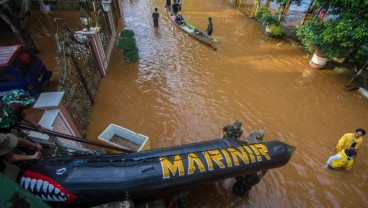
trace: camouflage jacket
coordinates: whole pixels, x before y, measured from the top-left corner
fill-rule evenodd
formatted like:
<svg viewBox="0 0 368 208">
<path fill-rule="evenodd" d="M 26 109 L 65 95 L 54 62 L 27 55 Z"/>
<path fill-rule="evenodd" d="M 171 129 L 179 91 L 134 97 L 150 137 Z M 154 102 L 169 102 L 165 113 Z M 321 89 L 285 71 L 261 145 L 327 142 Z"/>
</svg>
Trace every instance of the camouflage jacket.
<svg viewBox="0 0 368 208">
<path fill-rule="evenodd" d="M 225 133 L 224 138 L 240 138 L 242 136 L 243 132 L 243 130 L 241 129 L 234 129 L 233 125 L 228 125 L 223 128 L 223 130 Z"/>
<path fill-rule="evenodd" d="M 13 128 L 17 128 L 20 123 L 22 119 L 21 114 L 21 112 L 14 112 L 6 103 L 2 102 L 0 102 L 0 133 L 10 133 Z"/>
</svg>

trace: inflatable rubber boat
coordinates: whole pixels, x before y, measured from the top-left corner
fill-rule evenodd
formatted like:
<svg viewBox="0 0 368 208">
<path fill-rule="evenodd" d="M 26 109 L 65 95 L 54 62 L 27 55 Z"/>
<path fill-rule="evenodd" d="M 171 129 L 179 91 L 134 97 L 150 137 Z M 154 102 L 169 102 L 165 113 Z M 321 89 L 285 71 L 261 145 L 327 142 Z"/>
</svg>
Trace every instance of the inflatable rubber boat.
<svg viewBox="0 0 368 208">
<path fill-rule="evenodd" d="M 67 156 L 43 159 L 27 168 L 22 177 L 19 185 L 45 201 L 51 202 L 75 204 L 92 203 L 99 204 L 123 200 L 127 195 L 131 199 L 143 197 L 163 192 L 174 191 L 195 186 L 204 183 L 284 166 L 290 160 L 295 148 L 280 141 L 271 141 L 261 144 L 248 145 L 241 141 L 233 139 L 220 139 L 209 141 L 128 154 L 93 156 Z"/>
</svg>

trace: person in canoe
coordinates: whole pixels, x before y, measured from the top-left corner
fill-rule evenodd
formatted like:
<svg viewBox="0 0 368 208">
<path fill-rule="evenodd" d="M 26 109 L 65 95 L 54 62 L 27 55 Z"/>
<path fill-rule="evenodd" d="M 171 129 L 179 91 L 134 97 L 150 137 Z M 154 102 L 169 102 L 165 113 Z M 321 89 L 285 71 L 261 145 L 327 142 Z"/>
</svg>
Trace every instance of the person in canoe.
<svg viewBox="0 0 368 208">
<path fill-rule="evenodd" d="M 203 33 L 199 30 L 196 28 L 194 30 L 194 34 L 198 36 L 202 36 L 201 37 L 205 34 Z"/>
<path fill-rule="evenodd" d="M 179 25 L 181 25 L 179 26 L 186 24 L 184 22 L 184 18 L 182 17 L 180 13 L 178 13 L 175 18 L 175 23 Z"/>
<path fill-rule="evenodd" d="M 207 33 L 210 37 L 213 31 L 213 28 L 212 17 L 209 17 L 208 19 L 209 21 L 208 26 L 206 30 Z"/>
</svg>

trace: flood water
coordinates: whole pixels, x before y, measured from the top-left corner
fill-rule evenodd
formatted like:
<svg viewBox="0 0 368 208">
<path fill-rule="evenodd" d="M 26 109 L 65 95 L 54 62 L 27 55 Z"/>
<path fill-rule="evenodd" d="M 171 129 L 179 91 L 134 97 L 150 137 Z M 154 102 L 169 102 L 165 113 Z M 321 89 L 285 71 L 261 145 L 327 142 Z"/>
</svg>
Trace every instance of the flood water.
<svg viewBox="0 0 368 208">
<path fill-rule="evenodd" d="M 213 19 L 214 25 L 213 36 L 221 40 L 216 51 L 192 38 L 172 24 L 163 10 L 165 2 L 161 0 L 123 0 L 123 17 L 124 25 L 135 32 L 140 57 L 139 61 L 132 63 L 123 62 L 120 49 L 114 49 L 106 77 L 102 80 L 92 115 L 87 137 L 94 139 L 111 123 L 113 123 L 149 137 L 152 148 L 156 148 L 210 140 L 220 137 L 222 127 L 239 119 L 243 121 L 243 127 L 246 132 L 262 128 L 267 130 L 265 140 L 280 140 L 296 147 L 296 151 L 288 164 L 281 168 L 270 170 L 260 183 L 253 188 L 248 198 L 240 198 L 230 192 L 235 179 L 228 179 L 205 185 L 200 190 L 193 190 L 189 196 L 190 207 L 368 207 L 367 188 L 367 169 L 368 165 L 367 150 L 368 141 L 364 142 L 359 151 L 359 155 L 351 171 L 333 171 L 324 169 L 323 165 L 332 153 L 332 149 L 343 134 L 354 130 L 359 127 L 368 130 L 368 101 L 356 93 L 347 91 L 345 87 L 347 80 L 331 70 L 317 70 L 309 68 L 308 63 L 311 58 L 298 48 L 280 39 L 271 39 L 263 35 L 262 28 L 253 20 L 246 17 L 237 10 L 226 0 L 183 1 L 182 15 L 189 22 L 203 30 L 207 28 L 207 20 L 210 15 Z M 160 10 L 159 28 L 154 28 L 151 14 L 156 6 Z"/>
</svg>

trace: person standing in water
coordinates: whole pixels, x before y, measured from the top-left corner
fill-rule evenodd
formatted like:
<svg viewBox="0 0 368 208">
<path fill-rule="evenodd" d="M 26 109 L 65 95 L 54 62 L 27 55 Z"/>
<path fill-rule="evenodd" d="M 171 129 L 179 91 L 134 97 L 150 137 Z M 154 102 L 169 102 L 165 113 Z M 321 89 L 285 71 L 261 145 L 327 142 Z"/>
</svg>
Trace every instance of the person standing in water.
<svg viewBox="0 0 368 208">
<path fill-rule="evenodd" d="M 335 148 L 336 150 L 336 152 L 340 152 L 341 150 L 346 149 L 352 148 L 356 150 L 358 149 L 362 142 L 363 141 L 363 137 L 366 133 L 366 132 L 364 129 L 360 128 L 357 129 L 356 129 L 354 133 L 347 133 L 342 136 L 338 142 L 338 143 Z"/>
<path fill-rule="evenodd" d="M 243 136 L 243 131 L 241 127 L 242 126 L 242 122 L 240 120 L 236 120 L 232 125 L 228 125 L 224 127 L 223 127 L 221 135 L 222 138 L 228 138 L 239 139 L 240 141 L 242 134 Z"/>
<path fill-rule="evenodd" d="M 248 144 L 253 144 L 264 143 L 263 139 L 265 134 L 265 131 L 262 129 L 254 131 L 251 132 L 246 136 Z"/>
<path fill-rule="evenodd" d="M 265 176 L 268 171 L 269 170 L 264 170 L 262 171 L 235 177 L 236 182 L 233 184 L 232 191 L 235 194 L 241 197 L 248 197 L 253 186 L 254 186 L 259 183 L 264 176 Z M 264 143 L 263 139 L 266 132 L 262 129 L 259 130 L 250 132 L 247 137 L 248 141 L 248 145 Z"/>
<path fill-rule="evenodd" d="M 158 27 L 158 21 L 159 17 L 158 8 L 155 8 L 155 10 L 152 14 L 153 21 L 154 25 L 154 27 Z"/>
<path fill-rule="evenodd" d="M 208 26 L 206 30 L 206 32 L 210 37 L 213 31 L 213 28 L 212 17 L 209 17 L 208 19 L 209 21 Z"/>
<path fill-rule="evenodd" d="M 166 10 L 167 11 L 169 11 L 167 12 L 171 11 L 171 7 L 172 3 L 171 5 L 171 0 L 166 0 L 166 6 L 165 4 Z"/>
<path fill-rule="evenodd" d="M 179 8 L 180 5 L 177 3 L 177 0 L 174 0 L 174 4 L 172 6 L 172 10 L 174 14 L 176 14 L 180 11 Z"/>
</svg>

